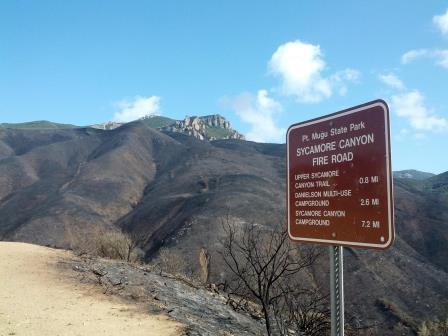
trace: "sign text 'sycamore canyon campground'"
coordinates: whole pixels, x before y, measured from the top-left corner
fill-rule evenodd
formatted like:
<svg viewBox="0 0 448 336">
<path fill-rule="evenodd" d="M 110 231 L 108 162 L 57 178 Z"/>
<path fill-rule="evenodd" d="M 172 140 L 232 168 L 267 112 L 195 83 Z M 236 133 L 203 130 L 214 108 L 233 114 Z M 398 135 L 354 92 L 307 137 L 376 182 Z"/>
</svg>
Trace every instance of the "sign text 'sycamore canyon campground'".
<svg viewBox="0 0 448 336">
<path fill-rule="evenodd" d="M 288 207 L 287 211 L 289 235 L 293 240 L 323 244 L 385 249 L 390 246 L 394 239 L 392 185 L 389 134 L 389 111 L 385 102 L 378 100 L 360 106 L 308 121 L 292 125 L 287 132 L 287 151 Z"/>
</svg>

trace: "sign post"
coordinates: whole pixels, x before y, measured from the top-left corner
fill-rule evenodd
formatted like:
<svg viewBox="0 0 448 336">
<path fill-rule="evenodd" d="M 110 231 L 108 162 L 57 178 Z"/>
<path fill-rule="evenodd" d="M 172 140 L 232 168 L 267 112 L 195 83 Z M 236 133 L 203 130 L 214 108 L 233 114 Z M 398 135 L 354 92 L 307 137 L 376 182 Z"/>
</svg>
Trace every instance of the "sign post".
<svg viewBox="0 0 448 336">
<path fill-rule="evenodd" d="M 332 326 L 332 335 L 344 335 L 343 273 L 343 257 L 342 246 L 361 248 L 385 249 L 391 246 L 394 240 L 393 195 L 390 152 L 389 110 L 387 104 L 380 99 L 365 104 L 322 117 L 291 125 L 287 133 L 287 214 L 288 232 L 291 239 L 298 242 L 330 245 L 330 266 Z"/>
<path fill-rule="evenodd" d="M 340 246 L 329 246 L 330 264 L 330 294 L 331 316 L 331 336 L 344 336 L 344 301 L 343 278 L 343 248 Z"/>
</svg>

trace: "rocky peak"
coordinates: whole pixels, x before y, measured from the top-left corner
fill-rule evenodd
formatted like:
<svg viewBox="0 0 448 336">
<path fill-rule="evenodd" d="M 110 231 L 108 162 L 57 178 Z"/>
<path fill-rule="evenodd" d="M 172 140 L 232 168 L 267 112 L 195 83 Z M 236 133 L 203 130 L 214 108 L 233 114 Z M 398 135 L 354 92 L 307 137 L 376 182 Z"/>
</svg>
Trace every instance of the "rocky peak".
<svg viewBox="0 0 448 336">
<path fill-rule="evenodd" d="M 97 124 L 96 124 L 89 126 L 89 127 L 97 129 L 108 130 L 112 130 L 119 127 L 123 125 L 125 123 L 116 122 L 112 121 L 108 121 L 108 122 Z"/>
<path fill-rule="evenodd" d="M 244 139 L 243 135 L 232 129 L 230 122 L 226 120 L 223 116 L 216 114 L 215 115 L 199 116 L 187 116 L 182 120 L 175 121 L 173 124 L 162 128 L 162 130 L 173 132 L 177 132 L 186 134 L 202 140 L 231 139 Z"/>
<path fill-rule="evenodd" d="M 203 121 L 202 122 L 211 127 L 218 127 L 226 129 L 231 129 L 231 126 L 229 121 L 228 121 L 222 116 L 218 114 L 214 114 L 216 115 L 211 115 L 200 117 L 198 118 Z"/>
</svg>

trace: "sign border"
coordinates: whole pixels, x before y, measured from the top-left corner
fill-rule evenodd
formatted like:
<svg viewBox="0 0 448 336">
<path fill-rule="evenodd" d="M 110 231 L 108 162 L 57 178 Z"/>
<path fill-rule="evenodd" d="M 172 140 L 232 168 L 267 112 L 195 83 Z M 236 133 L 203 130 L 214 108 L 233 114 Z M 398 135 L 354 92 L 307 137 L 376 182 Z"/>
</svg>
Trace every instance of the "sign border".
<svg viewBox="0 0 448 336">
<path fill-rule="evenodd" d="M 288 129 L 286 135 L 286 154 L 287 176 L 287 215 L 288 235 L 290 239 L 297 242 L 312 243 L 316 243 L 324 245 L 334 245 L 352 247 L 380 249 L 384 250 L 390 247 L 393 243 L 395 239 L 394 218 L 393 195 L 393 182 L 391 166 L 390 126 L 389 117 L 389 109 L 387 103 L 383 100 L 379 99 L 375 100 L 327 115 L 291 125 Z M 289 135 L 292 130 L 311 125 L 317 123 L 356 113 L 377 106 L 382 107 L 384 112 L 385 130 L 386 158 L 385 162 L 386 166 L 387 184 L 388 222 L 389 240 L 382 244 L 376 244 L 359 242 L 345 241 L 326 239 L 304 238 L 292 236 L 290 229 L 290 191 L 289 140 Z"/>
</svg>

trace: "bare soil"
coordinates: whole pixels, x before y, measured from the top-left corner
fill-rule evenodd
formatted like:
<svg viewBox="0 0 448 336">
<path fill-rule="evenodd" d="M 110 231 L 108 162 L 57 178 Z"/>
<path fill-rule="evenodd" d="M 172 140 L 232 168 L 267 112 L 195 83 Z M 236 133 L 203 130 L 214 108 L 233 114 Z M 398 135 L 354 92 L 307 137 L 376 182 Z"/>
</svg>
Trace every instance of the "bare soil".
<svg viewBox="0 0 448 336">
<path fill-rule="evenodd" d="M 59 335 L 69 336 L 74 335 L 143 335 L 147 336 L 158 335 L 166 336 L 183 334 L 183 326 L 162 315 L 150 315 L 140 307 L 124 303 L 117 298 L 106 296 L 96 286 L 80 283 L 76 278 L 76 272 L 68 267 L 61 267 L 61 265 L 76 258 L 71 252 L 22 243 L 0 242 L 0 335 L 54 336 Z"/>
</svg>

